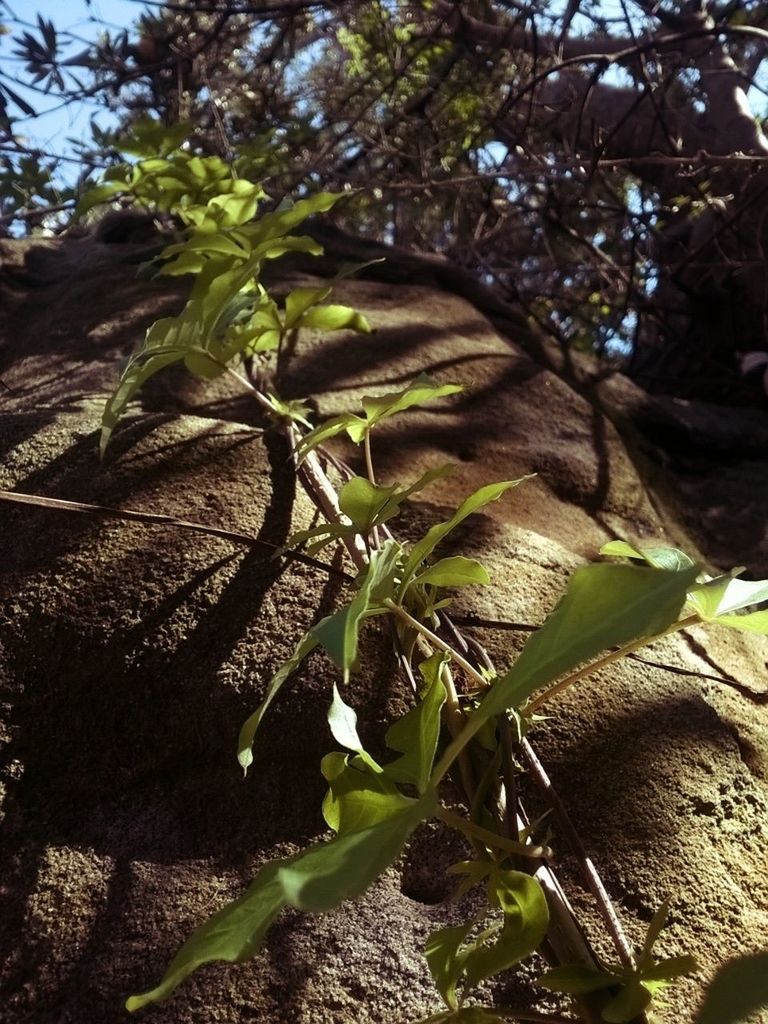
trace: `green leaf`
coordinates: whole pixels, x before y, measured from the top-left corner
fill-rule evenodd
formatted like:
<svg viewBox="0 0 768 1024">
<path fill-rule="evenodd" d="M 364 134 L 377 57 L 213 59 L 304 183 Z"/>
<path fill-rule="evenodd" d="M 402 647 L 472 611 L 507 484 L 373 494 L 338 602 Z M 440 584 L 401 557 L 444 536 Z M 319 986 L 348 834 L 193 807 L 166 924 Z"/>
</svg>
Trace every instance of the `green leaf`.
<svg viewBox="0 0 768 1024">
<path fill-rule="evenodd" d="M 768 635 L 768 611 L 764 610 L 751 613 L 736 615 L 718 615 L 712 621 L 716 624 L 734 628 L 741 631 L 763 635 Z"/>
<path fill-rule="evenodd" d="M 323 619 L 303 636 L 290 658 L 284 662 L 270 680 L 265 697 L 257 709 L 246 721 L 241 728 L 238 740 L 237 758 L 245 773 L 253 761 L 252 747 L 255 735 L 267 710 L 288 677 L 299 667 L 302 661 L 321 643 L 316 631 L 328 619 Z"/>
<path fill-rule="evenodd" d="M 441 679 L 442 668 L 449 658 L 441 652 L 436 652 L 418 666 L 427 685 L 419 703 L 391 726 L 385 735 L 388 748 L 402 753 L 401 757 L 385 766 L 384 771 L 387 776 L 397 782 L 414 784 L 421 793 L 427 789 L 440 734 L 441 710 L 446 699 L 446 691 Z"/>
<path fill-rule="evenodd" d="M 213 232 L 192 235 L 186 242 L 169 247 L 164 251 L 163 255 L 171 255 L 173 251 L 202 253 L 229 256 L 241 261 L 249 257 L 249 252 L 234 240 L 231 232 Z"/>
<path fill-rule="evenodd" d="M 609 972 L 599 970 L 581 965 L 564 965 L 547 970 L 538 979 L 542 986 L 552 991 L 570 994 L 582 994 L 613 987 L 621 983 L 621 978 Z"/>
<path fill-rule="evenodd" d="M 266 196 L 260 185 L 241 180 L 235 183 L 239 186 L 236 191 L 230 194 L 222 194 L 214 197 L 209 201 L 209 205 L 218 208 L 223 215 L 218 221 L 225 227 L 236 227 L 242 225 L 251 220 L 256 214 L 260 200 Z"/>
<path fill-rule="evenodd" d="M 300 910 L 319 912 L 330 910 L 346 899 L 353 899 L 362 894 L 399 854 L 407 838 L 421 821 L 432 816 L 438 805 L 434 791 L 429 791 L 416 801 L 411 801 L 395 814 L 362 831 L 340 836 L 328 843 L 318 844 L 289 861 L 280 870 L 280 880 L 288 902 Z"/>
<path fill-rule="evenodd" d="M 642 970 L 641 975 L 643 982 L 670 982 L 675 979 L 686 974 L 694 973 L 699 969 L 696 959 L 688 954 L 682 956 L 667 958 L 648 968 Z"/>
<path fill-rule="evenodd" d="M 275 861 L 262 868 L 243 896 L 226 906 L 196 930 L 172 961 L 163 979 L 156 988 L 127 1000 L 126 1007 L 131 1012 L 168 997 L 187 976 L 203 964 L 218 960 L 240 962 L 253 956 L 263 942 L 268 927 L 286 904 L 308 912 L 324 912 L 362 894 L 399 854 L 407 838 L 420 821 L 432 815 L 437 807 L 436 795 L 431 792 L 389 817 L 361 831 L 337 837 L 329 842 L 314 844 L 294 857 Z"/>
<path fill-rule="evenodd" d="M 372 329 L 366 317 L 349 306 L 334 304 L 328 304 L 310 309 L 302 315 L 297 326 L 304 328 L 310 328 L 327 331 L 350 330 L 367 334 L 371 333 Z"/>
<path fill-rule="evenodd" d="M 385 521 L 399 512 L 399 502 L 394 499 L 398 491 L 397 485 L 387 486 L 378 486 L 371 483 L 367 478 L 358 476 L 351 479 L 344 485 L 339 493 L 339 508 L 352 522 L 360 534 L 367 535 L 375 524 Z"/>
<path fill-rule="evenodd" d="M 349 433 L 355 424 L 362 427 L 362 432 L 365 432 L 365 420 L 351 413 L 345 413 L 331 418 L 305 435 L 296 446 L 296 454 L 300 461 L 313 449 L 345 431 Z"/>
<path fill-rule="evenodd" d="M 649 925 L 638 959 L 638 969 L 642 973 L 645 968 L 653 965 L 653 948 L 661 933 L 667 920 L 670 903 L 670 899 L 666 899 L 660 905 L 655 912 Z"/>
<path fill-rule="evenodd" d="M 425 956 L 429 969 L 439 993 L 448 1007 L 454 1011 L 458 1005 L 456 989 L 471 947 L 462 945 L 474 926 L 474 921 L 465 924 L 439 929 L 431 933 L 425 945 Z"/>
<path fill-rule="evenodd" d="M 185 368 L 194 375 L 208 380 L 216 378 L 225 372 L 226 366 L 203 349 L 194 345 L 186 351 L 184 358 Z"/>
<path fill-rule="evenodd" d="M 456 587 L 473 584 L 490 584 L 490 577 L 486 569 L 478 560 L 461 556 L 452 556 L 440 560 L 427 568 L 416 576 L 412 582 L 419 584 L 429 584 L 442 587 Z"/>
<path fill-rule="evenodd" d="M 298 531 L 290 536 L 283 547 L 278 550 L 278 555 L 297 547 L 309 541 L 313 542 L 307 550 L 309 554 L 313 554 L 332 541 L 347 536 L 354 535 L 357 531 L 354 525 L 338 523 L 325 523 L 308 529 Z"/>
<path fill-rule="evenodd" d="M 746 581 L 734 578 L 728 581 L 717 609 L 717 616 L 741 610 L 748 606 L 768 601 L 768 580 L 754 581 Z"/>
<path fill-rule="evenodd" d="M 340 694 L 336 683 L 333 683 L 333 699 L 328 714 L 328 720 L 332 735 L 337 742 L 344 747 L 357 753 L 362 753 L 364 749 L 357 731 L 357 715 L 353 708 L 346 704 Z"/>
<path fill-rule="evenodd" d="M 368 765 L 374 761 L 335 752 L 323 757 L 321 765 L 322 774 L 330 786 L 322 805 L 323 816 L 329 827 L 340 834 L 356 832 L 369 827 L 414 803 L 412 799 L 403 795 L 394 784 L 380 771 L 372 771 Z"/>
<path fill-rule="evenodd" d="M 402 592 L 404 592 L 412 576 L 419 566 L 434 550 L 441 541 L 457 526 L 469 516 L 488 504 L 497 500 L 507 491 L 530 477 L 523 477 L 516 480 L 490 484 L 480 488 L 468 497 L 459 507 L 454 515 L 447 521 L 433 525 L 421 540 L 413 546 L 404 567 Z"/>
<path fill-rule="evenodd" d="M 457 900 L 476 885 L 485 880 L 494 869 L 494 862 L 486 860 L 472 860 L 459 862 L 446 869 L 446 874 L 464 874 L 464 878 L 460 883 L 453 895 L 453 899 Z"/>
<path fill-rule="evenodd" d="M 599 551 L 600 554 L 618 557 L 624 557 L 636 560 L 643 560 L 643 555 L 637 550 L 623 540 L 614 540 L 603 545 Z"/>
<path fill-rule="evenodd" d="M 620 539 L 606 544 L 600 549 L 600 554 L 625 557 L 635 560 L 644 561 L 655 568 L 665 569 L 671 571 L 682 571 L 693 567 L 695 563 L 686 553 L 677 548 L 660 546 L 644 548 L 641 552 Z"/>
<path fill-rule="evenodd" d="M 362 400 L 362 405 L 369 427 L 412 407 L 434 399 L 458 393 L 463 390 L 463 386 L 454 384 L 438 385 L 425 375 L 421 376 L 403 390 L 379 396 L 365 396 Z"/>
<path fill-rule="evenodd" d="M 451 464 L 445 464 L 427 471 L 413 483 L 403 488 L 397 485 L 385 486 L 374 485 L 366 477 L 354 477 L 344 485 L 339 495 L 339 505 L 341 509 L 357 527 L 361 534 L 368 534 L 374 525 L 379 525 L 391 519 L 398 514 L 402 503 L 413 494 L 422 490 L 435 480 L 450 474 L 454 468 Z"/>
<path fill-rule="evenodd" d="M 637 978 L 623 987 L 618 993 L 605 1004 L 602 1010 L 602 1017 L 606 1024 L 628 1024 L 645 1011 L 652 1001 L 652 995 Z"/>
<path fill-rule="evenodd" d="M 183 980 L 200 966 L 213 961 L 242 962 L 255 954 L 263 942 L 268 929 L 286 902 L 278 877 L 279 861 L 261 868 L 243 896 L 221 909 L 196 930 L 184 944 L 171 962 L 160 984 L 151 990 L 128 998 L 125 1005 L 128 1011 L 135 1012 L 147 1005 L 167 999 Z"/>
<path fill-rule="evenodd" d="M 302 316 L 313 306 L 323 301 L 331 294 L 332 287 L 327 286 L 319 288 L 296 288 L 289 293 L 285 301 L 285 326 L 290 329 L 297 327 Z"/>
<path fill-rule="evenodd" d="M 356 595 L 349 604 L 324 620 L 313 630 L 319 641 L 343 672 L 344 682 L 347 682 L 357 657 L 359 628 L 372 602 L 374 591 L 396 572 L 401 546 L 394 541 L 386 541 L 381 548 L 372 553 L 369 564 Z"/>
<path fill-rule="evenodd" d="M 686 593 L 696 575 L 696 567 L 678 572 L 620 564 L 603 563 L 585 566 L 574 573 L 564 596 L 554 611 L 537 632 L 531 636 L 514 665 L 504 674 L 497 678 L 475 713 L 485 719 L 520 705 L 539 687 L 554 680 L 609 648 L 622 645 L 635 639 L 660 633 L 676 620 L 685 600 Z"/>
<path fill-rule="evenodd" d="M 761 1009 L 768 1008 L 768 952 L 759 952 L 731 960 L 719 969 L 707 992 L 696 1019 L 696 1024 L 745 1024 L 748 1017 Z"/>
<path fill-rule="evenodd" d="M 276 238 L 282 238 L 312 215 L 329 211 L 342 197 L 342 194 L 334 194 L 323 192 L 287 205 L 263 216 L 254 224 L 245 225 L 242 230 L 248 237 L 253 247 Z"/>
<path fill-rule="evenodd" d="M 494 871 L 488 881 L 489 899 L 499 904 L 504 914 L 504 923 L 494 943 L 482 942 L 472 950 L 466 961 L 464 970 L 467 987 L 473 987 L 483 980 L 508 969 L 528 956 L 540 945 L 546 934 L 549 922 L 549 913 L 545 895 L 539 882 L 533 876 L 517 871 Z"/>
<path fill-rule="evenodd" d="M 122 375 L 117 388 L 105 405 L 102 415 L 101 428 L 100 455 L 103 457 L 115 426 L 124 412 L 128 404 L 147 380 L 162 369 L 184 359 L 184 349 L 173 345 L 163 348 L 157 347 L 145 357 L 135 357 L 129 363 Z"/>
</svg>

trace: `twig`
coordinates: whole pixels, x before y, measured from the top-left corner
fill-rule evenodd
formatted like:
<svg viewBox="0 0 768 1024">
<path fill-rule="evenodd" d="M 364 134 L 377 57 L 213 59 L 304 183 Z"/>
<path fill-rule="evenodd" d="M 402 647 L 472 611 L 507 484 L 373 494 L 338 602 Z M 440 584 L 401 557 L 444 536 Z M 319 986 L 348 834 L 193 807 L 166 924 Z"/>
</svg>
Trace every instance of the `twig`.
<svg viewBox="0 0 768 1024">
<path fill-rule="evenodd" d="M 534 780 L 544 793 L 555 814 L 561 829 L 576 855 L 586 882 L 596 901 L 598 908 L 618 954 L 624 966 L 634 968 L 635 964 L 633 952 L 611 900 L 593 863 L 587 853 L 575 828 L 557 792 L 554 788 L 534 750 L 527 739 L 523 738 L 521 748 Z"/>
<path fill-rule="evenodd" d="M 0 501 L 57 510 L 137 522 L 146 525 L 157 525 L 194 531 L 252 547 L 263 547 L 270 550 L 272 557 L 280 550 L 279 546 L 248 534 L 211 526 L 166 515 L 47 497 L 18 492 L 0 490 Z M 353 577 L 347 573 L 312 557 L 293 551 L 283 552 L 283 557 L 311 566 L 331 575 L 340 576 L 347 582 L 354 582 Z"/>
</svg>

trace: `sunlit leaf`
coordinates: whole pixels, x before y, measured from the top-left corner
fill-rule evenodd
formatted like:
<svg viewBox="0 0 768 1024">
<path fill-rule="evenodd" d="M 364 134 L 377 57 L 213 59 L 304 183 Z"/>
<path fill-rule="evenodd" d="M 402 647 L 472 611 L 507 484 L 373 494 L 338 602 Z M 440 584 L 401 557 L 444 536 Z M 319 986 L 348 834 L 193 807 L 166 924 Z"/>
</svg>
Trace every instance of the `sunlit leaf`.
<svg viewBox="0 0 768 1024">
<path fill-rule="evenodd" d="M 410 408 L 428 401 L 458 393 L 463 390 L 463 386 L 453 384 L 439 385 L 423 374 L 403 390 L 379 396 L 364 396 L 361 403 L 368 423 L 371 426 Z"/>
<path fill-rule="evenodd" d="M 497 678 L 475 713 L 485 718 L 501 713 L 508 708 L 518 707 L 540 686 L 554 680 L 606 650 L 638 638 L 660 633 L 675 621 L 685 601 L 686 593 L 696 576 L 696 567 L 681 571 L 669 571 L 623 564 L 600 563 L 579 568 L 572 576 L 565 594 L 554 611 L 539 630 L 530 637 L 517 660 L 507 672 Z"/>
<path fill-rule="evenodd" d="M 768 635 L 768 610 L 764 610 L 751 613 L 736 615 L 719 615 L 712 620 L 716 624 L 730 627 L 744 632 L 755 633 L 762 635 Z"/>
<path fill-rule="evenodd" d="M 420 664 L 420 670 L 427 685 L 420 701 L 400 719 L 393 724 L 386 733 L 386 743 L 389 748 L 402 753 L 401 757 L 385 766 L 384 770 L 387 776 L 395 781 L 414 784 L 421 793 L 426 790 L 438 744 L 441 722 L 441 710 L 446 699 L 446 691 L 441 679 L 441 671 L 448 658 L 441 652 L 437 652 Z"/>
<path fill-rule="evenodd" d="M 422 571 L 414 578 L 413 583 L 428 584 L 443 587 L 457 587 L 474 584 L 484 585 L 490 583 L 490 577 L 486 569 L 478 560 L 461 556 L 451 556 L 440 560 Z"/>
<path fill-rule="evenodd" d="M 463 972 L 464 965 L 472 947 L 462 945 L 474 926 L 474 921 L 465 924 L 438 929 L 430 934 L 425 945 L 425 956 L 429 969 L 439 993 L 448 1007 L 455 1010 L 458 1005 L 456 989 Z"/>
<path fill-rule="evenodd" d="M 333 289 L 329 286 L 318 288 L 310 288 L 304 287 L 293 289 L 285 299 L 285 324 L 287 328 L 293 328 L 297 326 L 305 312 L 318 303 L 323 302 L 330 294 Z"/>
<path fill-rule="evenodd" d="M 351 330 L 360 333 L 370 334 L 372 329 L 365 316 L 348 306 L 336 304 L 318 305 L 306 311 L 299 320 L 297 326 L 304 328 L 311 328 L 326 331 Z"/>
<path fill-rule="evenodd" d="M 162 981 L 153 990 L 128 998 L 126 1006 L 130 1012 L 167 998 L 184 979 L 201 965 L 216 960 L 240 962 L 251 958 L 262 944 L 268 927 L 286 904 L 308 912 L 329 911 L 344 901 L 360 896 L 399 854 L 407 838 L 420 821 L 431 816 L 437 807 L 436 795 L 431 792 L 369 828 L 337 837 L 329 842 L 316 843 L 294 857 L 270 863 L 260 871 L 244 895 L 221 910 L 196 930 L 172 961 Z"/>
<path fill-rule="evenodd" d="M 369 763 L 359 756 L 355 757 L 339 753 L 332 753 L 324 757 L 321 764 L 322 774 L 330 786 L 322 806 L 323 815 L 329 827 L 341 835 L 369 827 L 414 803 L 413 799 L 404 796 L 386 775 L 372 770 Z"/>
<path fill-rule="evenodd" d="M 518 485 L 531 477 L 523 477 L 516 480 L 500 482 L 483 486 L 465 499 L 451 518 L 430 528 L 426 535 L 412 547 L 404 568 L 404 589 L 419 566 L 434 550 L 446 536 L 470 515 L 498 499 L 508 490 Z"/>
<path fill-rule="evenodd" d="M 315 635 L 337 665 L 342 669 L 344 681 L 347 681 L 357 658 L 359 628 L 370 606 L 375 588 L 379 587 L 386 578 L 391 577 L 395 573 L 400 552 L 400 545 L 388 540 L 382 547 L 372 553 L 369 565 L 357 593 L 350 603 L 315 627 Z"/>
<path fill-rule="evenodd" d="M 100 455 L 104 456 L 114 428 L 130 402 L 147 380 L 162 369 L 184 359 L 184 350 L 172 345 L 165 348 L 158 347 L 146 358 L 132 360 L 122 375 L 117 388 L 106 404 L 102 415 L 101 426 Z"/>
<path fill-rule="evenodd" d="M 472 950 L 465 963 L 464 971 L 468 988 L 473 987 L 483 980 L 508 969 L 528 956 L 540 945 L 546 934 L 549 922 L 549 911 L 545 895 L 539 882 L 533 876 L 517 871 L 508 870 L 492 872 L 487 883 L 490 899 L 501 907 L 504 915 L 504 923 L 493 942 L 482 942 Z"/>
</svg>

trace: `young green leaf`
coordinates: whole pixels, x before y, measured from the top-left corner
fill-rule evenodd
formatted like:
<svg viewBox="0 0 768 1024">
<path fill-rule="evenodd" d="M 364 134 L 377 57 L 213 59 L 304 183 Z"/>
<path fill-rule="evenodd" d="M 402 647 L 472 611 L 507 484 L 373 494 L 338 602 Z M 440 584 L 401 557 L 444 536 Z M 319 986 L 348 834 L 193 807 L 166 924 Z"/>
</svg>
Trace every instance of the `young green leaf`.
<svg viewBox="0 0 768 1024">
<path fill-rule="evenodd" d="M 478 560 L 461 556 L 452 556 L 441 559 L 418 574 L 412 581 L 416 584 L 428 584 L 440 587 L 457 587 L 474 584 L 486 585 L 490 583 L 490 577 L 486 569 Z"/>
<path fill-rule="evenodd" d="M 736 615 L 718 615 L 712 621 L 716 624 L 730 627 L 744 632 L 755 633 L 762 635 L 768 635 L 768 611 L 764 610 L 751 613 Z"/>
<path fill-rule="evenodd" d="M 463 944 L 475 925 L 474 920 L 462 925 L 442 928 L 430 933 L 425 946 L 425 956 L 429 969 L 439 993 L 450 1010 L 456 1010 L 458 1006 L 457 986 L 462 975 L 467 957 L 471 951 L 471 947 Z"/>
<path fill-rule="evenodd" d="M 652 918 L 647 930 L 643 945 L 638 957 L 638 970 L 642 973 L 644 969 L 653 965 L 653 948 L 661 933 L 666 923 L 671 900 L 667 898 L 659 905 Z"/>
<path fill-rule="evenodd" d="M 310 328 L 325 331 L 351 330 L 359 333 L 369 334 L 373 331 L 366 317 L 349 306 L 334 304 L 327 304 L 314 307 L 305 312 L 298 321 L 297 326 L 303 328 Z"/>
<path fill-rule="evenodd" d="M 516 480 L 499 482 L 481 487 L 467 498 L 459 507 L 456 512 L 449 520 L 434 525 L 421 540 L 412 547 L 404 568 L 401 594 L 404 592 L 413 575 L 424 560 L 429 557 L 440 542 L 454 529 L 470 515 L 487 505 L 497 500 L 508 490 L 531 478 L 527 476 Z"/>
<path fill-rule="evenodd" d="M 398 486 L 377 486 L 364 477 L 354 477 L 344 484 L 339 494 L 339 508 L 352 522 L 360 534 L 367 535 L 374 525 L 385 521 L 399 512 L 399 503 L 395 498 L 398 492 Z"/>
<path fill-rule="evenodd" d="M 378 423 L 413 406 L 429 400 L 460 392 L 463 388 L 459 385 L 438 385 L 423 375 L 402 391 L 380 396 L 367 396 L 362 399 L 363 415 L 345 413 L 332 418 L 305 436 L 297 447 L 297 454 L 300 459 L 304 458 L 309 451 L 340 433 L 345 432 L 355 444 L 361 443 L 368 432 Z"/>
<path fill-rule="evenodd" d="M 627 557 L 631 559 L 644 561 L 655 568 L 664 569 L 671 571 L 681 571 L 693 567 L 695 563 L 686 553 L 677 548 L 657 546 L 645 548 L 641 551 L 635 549 L 625 542 L 618 540 L 606 544 L 600 550 L 601 554 Z"/>
<path fill-rule="evenodd" d="M 580 965 L 564 965 L 546 970 L 538 979 L 542 986 L 552 991 L 569 994 L 583 994 L 603 989 L 615 987 L 620 984 L 622 980 L 621 976 L 608 971 L 603 971 Z"/>
<path fill-rule="evenodd" d="M 664 959 L 642 970 L 642 981 L 648 986 L 654 985 L 662 987 L 677 978 L 687 974 L 694 973 L 698 970 L 698 964 L 694 957 L 686 955 Z"/>
<path fill-rule="evenodd" d="M 543 890 L 535 878 L 522 872 L 507 870 L 492 870 L 487 883 L 491 901 L 502 909 L 504 915 L 503 924 L 489 928 L 471 942 L 463 944 L 475 924 L 474 920 L 465 925 L 438 930 L 430 935 L 425 951 L 429 967 L 441 995 L 448 1006 L 454 1010 L 458 1007 L 457 986 L 463 983 L 465 993 L 483 980 L 509 968 L 529 955 L 542 943 L 548 927 L 549 913 Z"/>
<path fill-rule="evenodd" d="M 375 591 L 396 574 L 400 552 L 400 545 L 393 541 L 386 541 L 379 550 L 372 552 L 369 564 L 360 584 L 358 592 L 349 604 L 319 624 L 313 631 L 336 664 L 342 669 L 344 682 L 347 682 L 357 657 L 359 631 L 361 623 L 370 609 Z"/>
<path fill-rule="evenodd" d="M 365 396 L 362 400 L 362 405 L 369 429 L 378 423 L 412 407 L 428 401 L 458 393 L 463 390 L 463 386 L 450 384 L 438 385 L 426 375 L 422 375 L 401 391 L 378 396 Z"/>
<path fill-rule="evenodd" d="M 289 861 L 280 870 L 280 880 L 289 903 L 298 909 L 310 912 L 322 912 L 332 909 L 346 899 L 353 899 L 362 894 L 399 854 L 407 838 L 420 822 L 434 814 L 438 805 L 434 791 L 429 791 L 417 800 L 409 801 L 392 815 L 361 831 L 340 836 L 328 843 L 316 844 Z"/>
<path fill-rule="evenodd" d="M 328 619 L 323 619 L 303 636 L 290 658 L 280 667 L 270 680 L 265 697 L 257 709 L 246 721 L 241 728 L 238 740 L 237 758 L 245 774 L 253 761 L 252 747 L 255 735 L 267 710 L 286 680 L 300 665 L 305 658 L 319 645 L 320 641 L 316 631 Z"/>
<path fill-rule="evenodd" d="M 167 348 L 155 348 L 144 358 L 133 358 L 124 371 L 117 388 L 106 404 L 102 414 L 101 427 L 100 454 L 103 458 L 115 426 L 125 411 L 126 407 L 147 380 L 162 369 L 184 359 L 184 349 L 170 344 Z"/>
<path fill-rule="evenodd" d="M 471 951 L 465 962 L 464 971 L 467 988 L 473 987 L 483 980 L 508 969 L 530 955 L 542 942 L 546 934 L 549 922 L 549 913 L 546 898 L 539 882 L 533 876 L 517 871 L 508 870 L 492 872 L 487 883 L 490 900 L 500 906 L 504 914 L 504 923 L 494 942 L 480 942 Z"/>
<path fill-rule="evenodd" d="M 340 835 L 359 831 L 387 818 L 414 803 L 413 799 L 404 796 L 393 782 L 382 773 L 370 770 L 370 764 L 376 764 L 370 758 L 354 757 L 339 753 L 331 753 L 323 758 L 321 765 L 322 774 L 330 786 L 323 803 L 322 810 L 326 824 Z"/>
<path fill-rule="evenodd" d="M 390 749 L 400 752 L 402 756 L 384 767 L 384 773 L 395 782 L 408 783 L 416 786 L 419 792 L 424 792 L 427 788 L 439 739 L 441 710 L 446 699 L 446 691 L 441 679 L 441 672 L 448 659 L 442 652 L 436 652 L 418 666 L 427 685 L 418 704 L 392 725 L 386 733 L 386 743 Z"/>
<path fill-rule="evenodd" d="M 366 477 L 355 477 L 348 481 L 341 490 L 339 496 L 339 507 L 355 525 L 361 534 L 366 535 L 376 525 L 383 524 L 398 514 L 402 503 L 413 494 L 422 490 L 435 480 L 449 474 L 455 468 L 449 463 L 427 471 L 415 482 L 405 487 L 397 485 L 385 486 L 374 485 Z"/>
<path fill-rule="evenodd" d="M 351 413 L 345 413 L 331 418 L 305 435 L 296 446 L 296 455 L 299 460 L 303 460 L 310 451 L 329 440 L 345 431 L 351 435 L 355 432 L 359 442 L 364 434 L 366 425 L 362 418 Z M 359 432 L 354 429 L 359 427 Z"/>
<path fill-rule="evenodd" d="M 399 854 L 409 835 L 421 821 L 434 813 L 438 803 L 433 791 L 364 830 L 339 836 L 329 842 L 316 843 L 294 857 L 275 861 L 262 868 L 243 896 L 226 906 L 196 930 L 174 958 L 160 984 L 150 991 L 129 997 L 125 1006 L 131 1013 L 151 1003 L 165 1000 L 187 976 L 203 964 L 218 960 L 241 962 L 253 956 L 262 944 L 269 926 L 284 906 L 291 905 L 300 910 L 317 913 L 331 910 L 342 902 L 360 896 Z"/>
<path fill-rule="evenodd" d="M 453 899 L 457 900 L 476 885 L 485 880 L 494 869 L 495 865 L 493 861 L 485 860 L 471 860 L 458 862 L 446 869 L 446 874 L 465 875 L 453 895 Z"/>
<path fill-rule="evenodd" d="M 314 555 L 329 543 L 347 536 L 351 536 L 358 532 L 356 527 L 352 524 L 334 523 L 325 523 L 308 529 L 298 531 L 290 536 L 277 553 L 281 554 L 308 542 L 312 542 L 306 550 L 308 555 Z"/>
<path fill-rule="evenodd" d="M 629 1024 L 645 1011 L 652 1001 L 652 994 L 642 983 L 638 977 L 634 977 L 631 981 L 623 985 L 619 992 L 605 1003 L 602 1010 L 602 1019 L 608 1024 Z"/>
<path fill-rule="evenodd" d="M 485 719 L 521 705 L 536 689 L 595 657 L 606 649 L 624 644 L 635 639 L 660 633 L 675 621 L 697 572 L 696 567 L 677 571 L 605 563 L 585 566 L 575 572 L 561 601 L 540 629 L 530 637 L 517 660 L 507 672 L 497 678 L 475 713 Z"/>
<path fill-rule="evenodd" d="M 746 581 L 733 578 L 728 580 L 717 608 L 717 616 L 738 611 L 746 607 L 768 601 L 768 580 L 754 581 Z"/>
</svg>

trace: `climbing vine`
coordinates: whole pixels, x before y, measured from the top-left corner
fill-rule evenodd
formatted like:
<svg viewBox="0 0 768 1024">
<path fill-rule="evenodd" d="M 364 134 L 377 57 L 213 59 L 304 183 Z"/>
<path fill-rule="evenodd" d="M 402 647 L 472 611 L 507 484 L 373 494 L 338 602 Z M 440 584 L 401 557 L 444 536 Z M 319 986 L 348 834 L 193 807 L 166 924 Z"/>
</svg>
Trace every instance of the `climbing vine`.
<svg viewBox="0 0 768 1024">
<path fill-rule="evenodd" d="M 127 363 L 103 413 L 101 454 L 141 386 L 154 374 L 177 362 L 202 379 L 230 374 L 288 439 L 296 472 L 324 521 L 292 535 L 284 550 L 315 559 L 330 545 L 342 545 L 356 572 L 345 603 L 308 630 L 268 683 L 264 697 L 241 728 L 235 757 L 246 774 L 271 708 L 287 678 L 316 650 L 324 650 L 337 668 L 328 709 L 328 728 L 339 749 L 326 755 L 319 766 L 328 788 L 321 810 L 332 837 L 263 866 L 244 893 L 204 922 L 183 945 L 156 986 L 126 1000 L 131 1012 L 168 997 L 196 968 L 215 960 L 240 962 L 256 955 L 277 915 L 288 905 L 308 913 L 322 913 L 362 894 L 400 855 L 417 825 L 436 818 L 465 838 L 468 857 L 450 868 L 461 894 L 476 886 L 486 895 L 481 910 L 459 925 L 433 931 L 425 945 L 425 959 L 444 1007 L 427 1021 L 478 1024 L 523 1016 L 517 1011 L 475 1003 L 480 983 L 515 967 L 545 945 L 552 966 L 539 979 L 543 988 L 571 995 L 584 1019 L 618 1023 L 642 1021 L 657 992 L 697 967 L 690 955 L 658 960 L 653 949 L 666 920 L 668 901 L 657 909 L 641 949 L 631 948 L 598 877 L 586 874 L 616 951 L 616 963 L 603 963 L 568 922 L 573 914 L 552 868 L 551 834 L 526 822 L 515 779 L 523 770 L 547 778 L 531 744 L 538 713 L 556 696 L 598 669 L 650 642 L 695 623 L 716 623 L 740 630 L 768 633 L 768 611 L 744 611 L 768 599 L 768 581 L 746 583 L 733 572 L 710 579 L 685 553 L 670 547 L 637 550 L 617 540 L 601 550 L 608 560 L 577 569 L 558 605 L 510 665 L 500 670 L 460 641 L 448 611 L 455 588 L 490 585 L 489 570 L 475 558 L 441 555 L 441 543 L 468 517 L 526 482 L 526 478 L 489 483 L 468 495 L 450 516 L 407 544 L 389 529 L 405 502 L 451 471 L 450 465 L 438 465 L 410 482 L 384 483 L 377 476 L 372 440 L 380 424 L 416 405 L 449 398 L 462 388 L 421 376 L 397 392 L 363 397 L 361 407 L 312 426 L 307 405 L 281 398 L 275 365 L 289 337 L 299 330 L 370 332 L 371 326 L 357 310 L 331 301 L 334 285 L 295 288 L 279 303 L 262 280 L 263 265 L 291 251 L 320 256 L 321 248 L 309 235 L 295 234 L 309 217 L 329 211 L 343 196 L 319 192 L 261 211 L 268 198 L 242 161 L 233 166 L 183 147 L 183 132 L 144 121 L 122 147 L 128 158 L 82 201 L 80 214 L 103 202 L 134 204 L 156 215 L 172 237 L 152 264 L 157 275 L 194 277 L 183 312 L 152 324 L 141 348 Z M 360 636 L 371 619 L 386 620 L 412 691 L 412 707 L 386 731 L 387 754 L 378 761 L 362 744 L 347 693 L 354 687 Z M 341 434 L 361 448 L 362 476 L 326 454 L 326 443 Z M 575 831 L 558 800 L 553 801 L 551 829 L 557 841 Z M 749 1006 L 759 1006 L 759 969 L 748 966 L 743 992 L 757 992 Z"/>
</svg>

